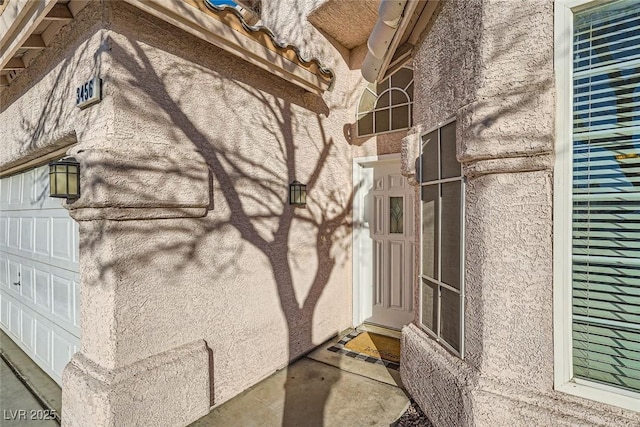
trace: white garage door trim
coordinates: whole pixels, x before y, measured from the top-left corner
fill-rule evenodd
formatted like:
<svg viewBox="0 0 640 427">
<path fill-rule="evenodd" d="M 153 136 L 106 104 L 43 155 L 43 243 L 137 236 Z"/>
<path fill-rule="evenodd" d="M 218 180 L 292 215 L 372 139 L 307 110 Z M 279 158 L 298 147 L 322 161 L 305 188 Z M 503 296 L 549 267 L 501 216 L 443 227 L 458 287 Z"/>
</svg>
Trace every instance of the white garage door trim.
<svg viewBox="0 0 640 427">
<path fill-rule="evenodd" d="M 46 372 L 57 382 L 61 383 L 62 370 L 79 347 L 80 330 L 79 325 L 80 290 L 78 252 L 78 225 L 61 205 L 60 201 L 49 197 L 47 165 L 25 172 L 0 179 L 0 327 Z"/>
</svg>

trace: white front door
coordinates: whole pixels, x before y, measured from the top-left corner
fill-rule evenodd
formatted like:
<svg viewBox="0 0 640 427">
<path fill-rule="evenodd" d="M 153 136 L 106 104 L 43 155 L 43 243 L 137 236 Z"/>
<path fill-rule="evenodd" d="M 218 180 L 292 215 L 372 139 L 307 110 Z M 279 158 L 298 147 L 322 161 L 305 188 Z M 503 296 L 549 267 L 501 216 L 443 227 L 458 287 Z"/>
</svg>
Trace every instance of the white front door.
<svg viewBox="0 0 640 427">
<path fill-rule="evenodd" d="M 399 329 L 413 320 L 413 290 L 414 268 L 413 263 L 415 250 L 414 233 L 414 189 L 401 174 L 399 160 L 394 160 L 362 165 L 360 187 L 354 210 L 356 224 L 354 245 L 357 288 L 354 293 L 356 300 L 354 307 L 356 325 L 362 322 L 370 323 L 395 329 Z"/>
<path fill-rule="evenodd" d="M 44 166 L 23 173 L 0 179 L 0 328 L 12 338 L 37 364 L 60 384 L 63 369 L 79 346 L 80 329 L 79 324 L 80 289 L 78 253 L 78 225 L 61 205 L 60 200 L 49 198 L 48 167 Z"/>
</svg>

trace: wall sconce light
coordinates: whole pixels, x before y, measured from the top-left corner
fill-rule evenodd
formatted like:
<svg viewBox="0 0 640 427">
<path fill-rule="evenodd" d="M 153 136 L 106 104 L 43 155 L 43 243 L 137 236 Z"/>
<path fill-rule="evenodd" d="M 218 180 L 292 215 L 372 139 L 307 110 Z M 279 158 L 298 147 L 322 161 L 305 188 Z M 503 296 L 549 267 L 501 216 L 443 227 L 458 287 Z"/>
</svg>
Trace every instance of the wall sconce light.
<svg viewBox="0 0 640 427">
<path fill-rule="evenodd" d="M 306 207 L 306 196 L 307 194 L 306 189 L 306 185 L 302 184 L 296 180 L 289 184 L 289 204 L 298 207 Z"/>
<path fill-rule="evenodd" d="M 80 183 L 79 174 L 80 164 L 72 157 L 67 157 L 60 160 L 51 162 L 49 164 L 50 197 L 58 198 L 75 199 L 80 198 Z"/>
</svg>

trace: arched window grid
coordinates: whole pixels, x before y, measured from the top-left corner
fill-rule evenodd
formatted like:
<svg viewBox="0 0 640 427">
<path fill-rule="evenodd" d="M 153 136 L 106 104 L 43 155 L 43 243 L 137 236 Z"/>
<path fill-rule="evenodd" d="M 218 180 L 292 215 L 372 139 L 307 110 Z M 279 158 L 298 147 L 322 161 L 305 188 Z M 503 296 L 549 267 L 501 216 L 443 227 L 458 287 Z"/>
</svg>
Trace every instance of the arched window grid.
<svg viewBox="0 0 640 427">
<path fill-rule="evenodd" d="M 398 71 L 404 73 L 405 80 L 410 72 L 409 82 L 402 86 L 392 85 L 394 74 L 379 84 L 371 84 L 365 88 L 358 105 L 357 117 L 357 132 L 358 136 L 378 135 L 408 129 L 412 126 L 412 113 L 413 101 L 412 97 L 413 81 L 412 69 L 405 67 Z M 378 95 L 373 89 L 387 86 Z M 367 103 L 371 106 L 362 107 L 363 103 Z M 376 98 L 374 102 L 370 102 L 372 98 Z"/>
</svg>

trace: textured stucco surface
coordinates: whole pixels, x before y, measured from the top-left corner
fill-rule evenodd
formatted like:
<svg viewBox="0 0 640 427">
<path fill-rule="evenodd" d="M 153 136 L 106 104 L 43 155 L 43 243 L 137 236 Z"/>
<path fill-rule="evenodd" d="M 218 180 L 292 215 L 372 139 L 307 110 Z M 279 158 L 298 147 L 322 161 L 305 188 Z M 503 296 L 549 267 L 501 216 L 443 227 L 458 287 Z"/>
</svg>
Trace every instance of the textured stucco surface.
<svg viewBox="0 0 640 427">
<path fill-rule="evenodd" d="M 186 425 L 209 413 L 210 390 L 209 379 L 201 374 L 209 369 L 209 353 L 204 341 L 196 341 L 115 370 L 108 370 L 90 360 L 81 353 L 75 355 L 64 371 L 64 376 L 62 421 L 63 425 L 81 427 L 93 425 L 114 427 L 128 425 L 143 425 L 166 426 Z"/>
<path fill-rule="evenodd" d="M 306 92 L 123 2 L 95 2 L 83 12 L 87 19 L 73 23 L 77 31 L 62 31 L 56 42 L 3 93 L 0 117 L 10 141 L 0 160 L 2 166 L 13 165 L 77 140 L 72 151 L 82 163 L 83 197 L 66 207 L 80 224 L 81 318 L 81 351 L 65 371 L 63 409 L 67 425 L 88 425 L 87 420 L 105 420 L 105 425 L 148 425 L 139 415 L 150 408 L 158 411 L 153 417 L 169 424 L 181 424 L 202 415 L 202 407 L 221 404 L 351 324 L 351 145 L 344 128 L 354 122 L 354 86 L 362 83 L 357 70 L 351 71 L 345 58 L 306 19 L 306 14 L 320 3 L 300 1 L 293 8 L 289 2 L 268 2 L 263 10 L 263 23 L 300 48 L 305 56 L 316 56 L 338 74 L 333 90 L 320 97 Z M 75 86 L 95 73 L 103 79 L 104 97 L 101 103 L 81 111 L 73 106 Z M 299 210 L 288 205 L 288 183 L 296 179 L 308 185 L 308 207 Z M 181 361 L 171 357 L 186 343 L 205 342 L 206 364 L 202 347 Z M 152 372 L 137 369 L 153 363 L 163 382 Z M 197 388 L 185 395 L 192 382 Z"/>
<path fill-rule="evenodd" d="M 109 69 L 107 36 L 104 30 L 103 10 L 99 2 L 92 2 L 81 11 L 73 22 L 62 28 L 50 46 L 37 56 L 11 85 L 0 92 L 0 107 L 2 146 L 0 153 L 0 168 L 5 169 L 74 143 L 80 138 L 86 141 L 94 140 L 102 141 L 112 132 L 113 110 L 108 98 L 89 109 L 81 110 L 75 106 L 75 88 L 95 74 L 108 75 Z"/>
<path fill-rule="evenodd" d="M 449 118 L 456 118 L 457 154 L 466 178 L 465 207 L 465 353 L 463 361 L 445 351 L 415 324 L 404 329 L 401 373 L 404 384 L 435 426 L 635 425 L 640 421 L 637 413 L 553 391 L 553 326 L 552 179 L 555 108 L 555 91 L 553 83 L 553 3 L 549 1 L 446 0 L 441 2 L 421 40 L 414 61 L 416 86 L 414 123 L 417 129 L 432 129 Z M 420 144 L 415 138 L 406 137 L 403 144 L 403 174 L 411 176 Z"/>
</svg>

